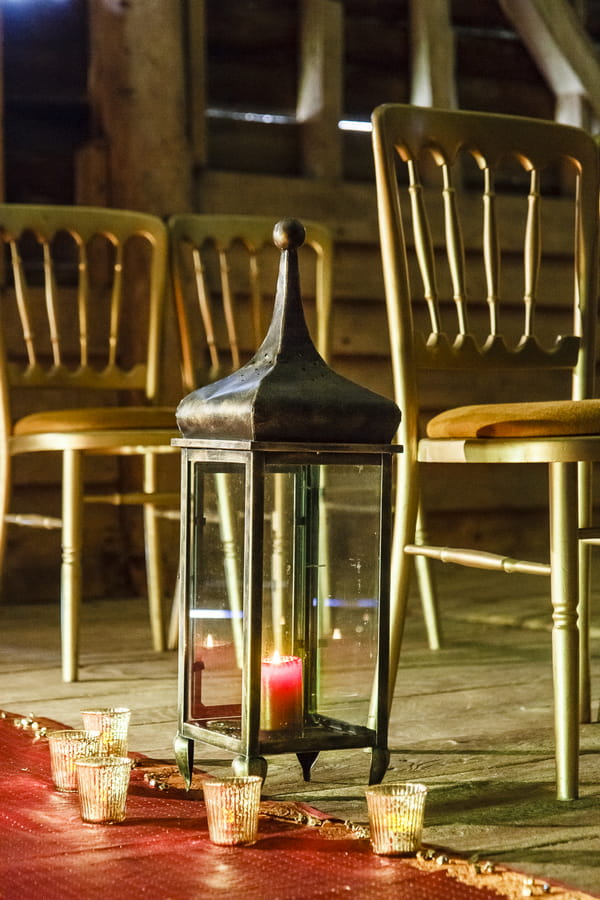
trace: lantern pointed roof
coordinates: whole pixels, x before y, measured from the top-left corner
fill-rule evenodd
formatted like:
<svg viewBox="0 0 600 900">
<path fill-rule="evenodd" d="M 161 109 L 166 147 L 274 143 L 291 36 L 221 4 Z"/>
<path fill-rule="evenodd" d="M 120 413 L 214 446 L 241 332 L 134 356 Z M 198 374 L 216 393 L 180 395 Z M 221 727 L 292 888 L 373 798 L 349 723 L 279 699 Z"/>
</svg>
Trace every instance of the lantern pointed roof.
<svg viewBox="0 0 600 900">
<path fill-rule="evenodd" d="M 390 443 L 400 421 L 400 411 L 393 401 L 355 383 L 333 371 L 319 354 L 311 339 L 304 315 L 300 291 L 297 250 L 305 239 L 305 229 L 297 219 L 283 219 L 274 228 L 274 242 L 281 252 L 278 280 L 272 320 L 264 340 L 250 361 L 228 376 L 196 389 L 181 401 L 177 410 L 177 423 L 184 437 L 306 443 Z"/>
</svg>

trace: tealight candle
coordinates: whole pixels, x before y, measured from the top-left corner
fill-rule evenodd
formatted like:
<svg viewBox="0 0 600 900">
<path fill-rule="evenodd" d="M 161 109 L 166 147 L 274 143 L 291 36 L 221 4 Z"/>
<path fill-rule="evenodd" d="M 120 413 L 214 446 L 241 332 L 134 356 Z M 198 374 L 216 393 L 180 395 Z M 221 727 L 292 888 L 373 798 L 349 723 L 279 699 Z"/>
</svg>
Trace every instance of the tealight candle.
<svg viewBox="0 0 600 900">
<path fill-rule="evenodd" d="M 261 665 L 261 715 L 260 726 L 262 731 L 281 731 L 297 733 L 302 727 L 303 699 L 302 660 L 297 656 L 284 656 L 274 653 L 271 657 L 263 658 Z"/>
</svg>

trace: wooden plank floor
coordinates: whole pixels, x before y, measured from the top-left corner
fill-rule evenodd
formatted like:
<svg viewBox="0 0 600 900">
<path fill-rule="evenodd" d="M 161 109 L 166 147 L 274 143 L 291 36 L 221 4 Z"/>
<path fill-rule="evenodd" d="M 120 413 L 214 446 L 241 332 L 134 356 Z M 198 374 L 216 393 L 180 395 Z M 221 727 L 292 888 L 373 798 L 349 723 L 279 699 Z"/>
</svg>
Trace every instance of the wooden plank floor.
<svg viewBox="0 0 600 900">
<path fill-rule="evenodd" d="M 428 651 L 417 599 L 412 602 L 391 726 L 391 779 L 424 781 L 430 787 L 424 841 L 458 852 L 504 862 L 533 875 L 561 880 L 575 887 L 600 893 L 600 725 L 582 727 L 581 798 L 574 803 L 558 803 L 554 796 L 554 778 L 549 613 L 544 580 L 514 576 L 491 576 L 450 567 L 438 569 L 445 647 L 437 652 Z M 152 653 L 144 602 L 130 599 L 83 604 L 81 681 L 68 685 L 61 683 L 59 662 L 58 607 L 4 603 L 0 608 L 0 708 L 54 718 L 69 725 L 79 725 L 79 710 L 89 704 L 131 706 L 133 713 L 129 748 L 156 758 L 173 759 L 171 746 L 176 724 L 177 678 L 175 654 Z M 310 783 L 303 783 L 295 757 L 270 757 L 265 797 L 306 800 L 324 811 L 355 822 L 367 822 L 364 795 L 370 757 L 363 751 L 321 753 Z M 214 773 L 230 768 L 226 754 L 213 748 L 197 747 L 197 763 Z M 600 660 L 600 631 L 594 630 L 592 644 L 596 677 Z M 594 715 L 598 706 L 597 677 L 593 686 Z"/>
</svg>

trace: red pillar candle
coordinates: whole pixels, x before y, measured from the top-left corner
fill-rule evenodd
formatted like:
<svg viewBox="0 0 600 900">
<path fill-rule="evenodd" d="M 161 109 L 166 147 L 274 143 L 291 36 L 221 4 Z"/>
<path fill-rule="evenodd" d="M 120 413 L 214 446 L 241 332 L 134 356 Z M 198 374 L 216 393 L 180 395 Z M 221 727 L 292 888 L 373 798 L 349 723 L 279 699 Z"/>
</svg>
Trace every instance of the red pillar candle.
<svg viewBox="0 0 600 900">
<path fill-rule="evenodd" d="M 261 665 L 261 730 L 298 733 L 302 727 L 303 694 L 302 683 L 302 660 L 294 656 L 280 656 L 276 653 L 271 657 L 263 659 Z"/>
</svg>

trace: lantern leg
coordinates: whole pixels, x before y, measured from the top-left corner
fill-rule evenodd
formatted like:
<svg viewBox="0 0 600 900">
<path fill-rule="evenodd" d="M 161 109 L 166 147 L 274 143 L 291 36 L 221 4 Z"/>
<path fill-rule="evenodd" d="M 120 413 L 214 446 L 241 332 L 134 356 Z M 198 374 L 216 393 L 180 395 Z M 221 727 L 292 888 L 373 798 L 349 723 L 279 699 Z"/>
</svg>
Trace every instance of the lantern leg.
<svg viewBox="0 0 600 900">
<path fill-rule="evenodd" d="M 179 771 L 184 780 L 187 791 L 191 786 L 194 757 L 194 744 L 193 740 L 186 738 L 177 733 L 173 742 L 175 758 Z"/>
<path fill-rule="evenodd" d="M 304 751 L 296 754 L 302 769 L 303 775 L 304 782 L 310 782 L 311 778 L 311 770 L 319 754 L 319 751 Z"/>
<path fill-rule="evenodd" d="M 255 757 L 237 756 L 232 760 L 232 768 L 234 775 L 239 777 L 259 775 L 264 780 L 267 774 L 267 762 L 263 757 L 259 756 Z"/>
<path fill-rule="evenodd" d="M 369 785 L 378 784 L 382 781 L 385 774 L 389 766 L 390 758 L 390 751 L 385 747 L 380 747 L 374 746 L 372 749 L 372 756 L 369 777 Z"/>
</svg>

